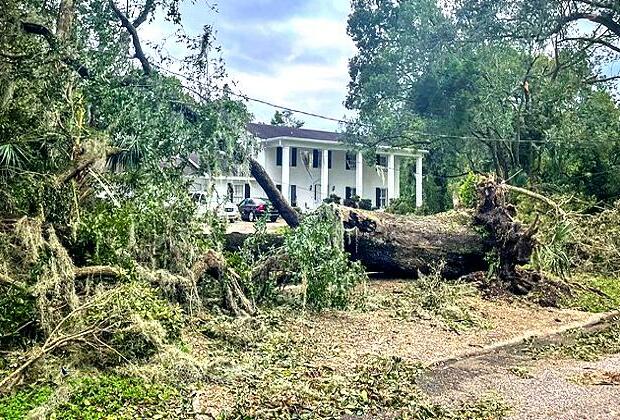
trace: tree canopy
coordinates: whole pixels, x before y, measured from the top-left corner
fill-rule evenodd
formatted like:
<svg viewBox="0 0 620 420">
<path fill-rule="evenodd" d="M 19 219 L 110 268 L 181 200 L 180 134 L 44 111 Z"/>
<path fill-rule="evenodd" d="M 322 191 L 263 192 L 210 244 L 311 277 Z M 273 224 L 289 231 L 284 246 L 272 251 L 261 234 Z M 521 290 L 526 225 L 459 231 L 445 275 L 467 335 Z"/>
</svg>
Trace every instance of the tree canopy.
<svg viewBox="0 0 620 420">
<path fill-rule="evenodd" d="M 617 133 L 620 112 L 607 85 L 593 83 L 600 65 L 589 50 L 581 51 L 576 44 L 568 43 L 554 54 L 544 49 L 540 36 L 509 36 L 493 29 L 502 23 L 500 9 L 522 14 L 529 2 L 518 2 L 508 9 L 495 8 L 495 2 L 467 1 L 450 9 L 433 0 L 410 0 L 397 3 L 367 0 L 353 1 L 353 12 L 349 20 L 349 31 L 359 50 L 350 63 L 350 80 L 347 107 L 359 110 L 359 119 L 349 124 L 349 131 L 354 137 L 400 145 L 411 145 L 430 150 L 428 188 L 430 192 L 437 191 L 435 211 L 448 207 L 447 179 L 470 171 L 481 172 L 493 171 L 501 178 L 547 186 L 553 190 L 570 190 L 593 195 L 602 200 L 611 200 L 619 195 L 616 152 L 620 144 Z M 558 20 L 549 18 L 538 24 L 552 33 Z"/>
</svg>

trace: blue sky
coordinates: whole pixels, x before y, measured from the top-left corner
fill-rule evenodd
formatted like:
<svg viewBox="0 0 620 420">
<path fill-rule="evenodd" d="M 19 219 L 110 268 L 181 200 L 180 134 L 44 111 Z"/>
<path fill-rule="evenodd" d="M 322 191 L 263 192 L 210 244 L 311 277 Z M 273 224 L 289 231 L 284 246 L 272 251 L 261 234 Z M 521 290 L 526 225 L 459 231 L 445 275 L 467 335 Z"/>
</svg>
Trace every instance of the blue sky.
<svg viewBox="0 0 620 420">
<path fill-rule="evenodd" d="M 223 0 L 215 4 L 203 1 L 193 3 L 187 1 L 182 8 L 187 32 L 198 33 L 205 24 L 213 25 L 216 31 L 217 42 L 221 47 L 230 79 L 236 83 L 237 90 L 247 95 L 289 107 L 341 118 L 347 113 L 342 104 L 346 95 L 348 79 L 347 61 L 355 53 L 354 45 L 346 33 L 346 23 L 349 12 L 349 0 Z M 170 26 L 158 20 L 142 29 L 145 39 L 156 41 L 170 34 Z M 252 103 L 247 103 L 256 120 L 268 122 L 275 111 L 272 107 Z M 337 129 L 336 123 L 299 115 L 309 128 Z M 182 55 L 182 51 L 177 50 L 172 39 L 165 45 L 173 55 Z M 209 5 L 215 5 L 217 11 L 213 11 Z"/>
</svg>

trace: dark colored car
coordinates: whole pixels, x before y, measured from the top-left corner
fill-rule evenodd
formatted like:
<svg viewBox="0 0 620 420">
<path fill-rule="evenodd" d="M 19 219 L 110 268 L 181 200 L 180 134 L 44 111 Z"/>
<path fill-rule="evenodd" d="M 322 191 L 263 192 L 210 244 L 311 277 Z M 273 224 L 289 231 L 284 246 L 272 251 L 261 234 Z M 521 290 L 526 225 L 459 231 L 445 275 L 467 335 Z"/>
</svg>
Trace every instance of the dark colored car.
<svg viewBox="0 0 620 420">
<path fill-rule="evenodd" d="M 279 214 L 268 200 L 260 198 L 248 198 L 239 203 L 239 210 L 242 220 L 253 222 L 264 216 L 262 215 L 268 214 L 268 220 L 274 222 L 279 218 Z"/>
</svg>

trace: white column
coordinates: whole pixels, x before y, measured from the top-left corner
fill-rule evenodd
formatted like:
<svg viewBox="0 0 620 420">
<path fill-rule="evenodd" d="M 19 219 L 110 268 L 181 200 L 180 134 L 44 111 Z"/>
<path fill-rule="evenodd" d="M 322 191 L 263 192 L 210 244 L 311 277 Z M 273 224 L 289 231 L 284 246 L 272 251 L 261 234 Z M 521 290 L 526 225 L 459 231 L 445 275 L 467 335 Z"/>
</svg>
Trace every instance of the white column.
<svg viewBox="0 0 620 420">
<path fill-rule="evenodd" d="M 356 195 L 363 199 L 363 167 L 364 161 L 362 152 L 358 152 L 356 158 Z"/>
<path fill-rule="evenodd" d="M 328 169 L 329 151 L 326 149 L 322 151 L 321 172 L 321 201 L 329 198 L 329 182 Z"/>
<path fill-rule="evenodd" d="M 416 162 L 416 186 L 415 190 L 416 198 L 416 205 L 418 208 L 423 206 L 423 193 L 422 189 L 423 171 L 422 165 L 423 161 L 423 157 L 418 155 Z"/>
<path fill-rule="evenodd" d="M 286 202 L 290 202 L 290 147 L 285 145 L 282 149 L 282 194 L 286 201 Z"/>
<path fill-rule="evenodd" d="M 396 196 L 395 173 L 395 155 L 391 153 L 388 157 L 387 179 L 388 187 L 388 197 L 387 195 L 388 202 L 388 206 L 390 201 L 397 198 Z"/>
</svg>

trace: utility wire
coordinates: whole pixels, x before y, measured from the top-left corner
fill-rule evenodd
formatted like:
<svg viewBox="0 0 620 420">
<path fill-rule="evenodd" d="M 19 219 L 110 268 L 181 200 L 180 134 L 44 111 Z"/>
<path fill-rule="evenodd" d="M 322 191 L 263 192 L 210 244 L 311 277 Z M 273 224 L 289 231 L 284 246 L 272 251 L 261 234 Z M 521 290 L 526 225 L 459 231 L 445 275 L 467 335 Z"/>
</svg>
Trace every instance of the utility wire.
<svg viewBox="0 0 620 420">
<path fill-rule="evenodd" d="M 203 83 L 196 81 L 185 75 L 157 65 L 152 65 L 159 69 L 170 74 L 181 78 L 191 83 L 196 84 L 204 88 L 217 90 L 223 93 L 249 101 L 269 106 L 273 108 L 287 111 L 342 124 L 352 124 L 368 128 L 374 128 L 369 124 L 359 123 L 311 112 L 280 105 L 263 99 L 254 98 L 244 94 L 235 92 L 230 89 L 217 86 L 207 86 Z M 434 133 L 418 131 L 408 131 L 409 134 L 425 137 L 438 138 L 456 140 L 467 140 L 497 142 L 503 143 L 544 144 L 564 144 L 560 139 L 549 139 L 545 140 L 537 139 L 508 139 L 496 137 L 468 136 Z M 200 92 L 188 86 L 182 85 L 183 88 L 199 96 L 203 99 L 208 100 Z M 404 136 L 399 137 L 414 140 L 414 139 Z"/>
</svg>

